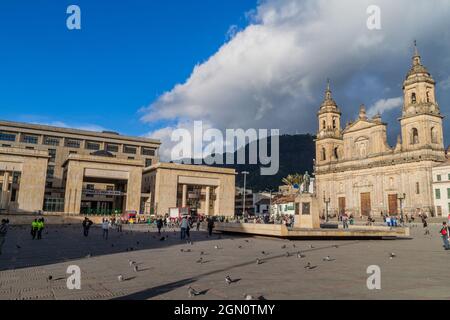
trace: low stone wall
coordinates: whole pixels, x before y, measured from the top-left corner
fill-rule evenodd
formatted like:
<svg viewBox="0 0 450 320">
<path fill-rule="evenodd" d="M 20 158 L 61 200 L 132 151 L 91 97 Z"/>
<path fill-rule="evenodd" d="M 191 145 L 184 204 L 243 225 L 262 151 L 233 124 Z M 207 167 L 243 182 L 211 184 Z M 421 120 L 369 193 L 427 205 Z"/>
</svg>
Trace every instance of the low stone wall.
<svg viewBox="0 0 450 320">
<path fill-rule="evenodd" d="M 217 223 L 215 229 L 217 231 L 238 233 L 258 235 L 267 236 L 272 236 L 281 237 L 288 236 L 288 230 L 285 225 L 271 224 L 265 224 L 243 223 Z"/>
</svg>

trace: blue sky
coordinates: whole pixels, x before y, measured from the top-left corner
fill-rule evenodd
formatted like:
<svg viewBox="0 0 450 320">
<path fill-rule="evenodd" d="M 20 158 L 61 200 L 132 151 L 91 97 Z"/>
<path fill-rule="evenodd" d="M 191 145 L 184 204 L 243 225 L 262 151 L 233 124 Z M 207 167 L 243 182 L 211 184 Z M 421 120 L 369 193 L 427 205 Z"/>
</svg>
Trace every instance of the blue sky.
<svg viewBox="0 0 450 320">
<path fill-rule="evenodd" d="M 402 84 L 411 65 L 413 41 L 417 40 L 423 63 L 435 78 L 437 98 L 444 116 L 444 131 L 446 146 L 450 140 L 450 18 L 450 0 L 420 1 L 411 7 L 410 0 L 131 0 L 125 1 L 87 0 L 0 0 L 0 119 L 42 123 L 91 129 L 108 129 L 131 135 L 144 135 L 160 139 L 163 143 L 162 152 L 167 157 L 172 146 L 171 133 L 178 128 L 192 129 L 193 121 L 202 120 L 206 126 L 224 130 L 228 128 L 280 129 L 281 133 L 315 133 L 317 129 L 317 111 L 321 103 L 327 78 L 331 78 L 333 95 L 343 113 L 342 125 L 357 118 L 360 104 L 365 104 L 369 111 L 378 110 L 388 125 L 389 144 L 394 145 L 401 130 L 398 122 L 402 109 Z M 69 31 L 66 27 L 66 8 L 73 3 L 81 7 L 82 31 Z M 367 28 L 367 7 L 374 4 L 380 7 L 382 29 L 373 31 Z M 231 26 L 237 26 L 233 37 L 228 37 Z"/>
<path fill-rule="evenodd" d="M 138 0 L 117 1 L 89 0 L 57 1 L 53 0 L 1 0 L 0 5 L 0 37 L 1 41 L 0 60 L 0 119 L 26 121 L 54 124 L 61 122 L 71 126 L 100 126 L 127 134 L 140 135 L 165 125 L 166 120 L 143 124 L 140 119 L 139 109 L 152 103 L 161 94 L 187 78 L 195 65 L 202 62 L 214 53 L 226 40 L 227 31 L 231 25 L 245 26 L 247 22 L 245 14 L 256 6 L 256 0 L 236 0 L 232 1 L 198 0 L 193 1 L 177 0 L 152 1 Z M 80 5 L 82 17 L 82 30 L 69 31 L 66 27 L 66 8 L 72 4 Z"/>
</svg>

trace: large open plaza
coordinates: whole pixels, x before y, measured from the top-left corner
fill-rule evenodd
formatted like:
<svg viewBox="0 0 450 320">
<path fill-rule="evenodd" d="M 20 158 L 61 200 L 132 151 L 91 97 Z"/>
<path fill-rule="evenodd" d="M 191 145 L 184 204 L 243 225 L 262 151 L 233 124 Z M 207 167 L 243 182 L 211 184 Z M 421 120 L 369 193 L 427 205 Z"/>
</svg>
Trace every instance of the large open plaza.
<svg viewBox="0 0 450 320">
<path fill-rule="evenodd" d="M 126 226 L 121 234 L 111 229 L 109 240 L 102 239 L 101 228 L 92 227 L 89 237 L 83 238 L 81 224 L 68 224 L 63 226 L 49 225 L 42 240 L 31 240 L 28 227 L 11 227 L 0 261 L 0 299 L 121 299 L 244 300 L 244 295 L 263 296 L 268 300 L 297 299 L 450 299 L 450 280 L 446 273 L 450 253 L 442 248 L 438 224 L 430 224 L 430 235 L 425 235 L 421 225 L 411 225 L 411 240 L 330 240 L 326 241 L 312 240 L 287 241 L 273 238 L 236 236 L 215 234 L 209 239 L 204 231 L 192 232 L 192 245 L 180 240 L 178 230 L 169 229 L 162 235 L 168 238 L 162 242 L 155 228 L 144 225 Z M 81 290 L 68 290 L 66 283 L 69 276 L 66 272 L 70 264 L 81 268 Z M 371 264 L 381 268 L 381 290 L 369 290 L 366 284 L 368 276 L 367 269 Z M 191 298 L 187 295 L 189 286 L 203 294 Z M 229 285 L 224 280 L 228 274 L 235 282 Z M 138 267 L 137 273 L 128 261 L 134 261 Z M 309 262 L 312 269 L 304 269 Z M 330 257 L 330 261 L 324 261 L 324 257 Z M 395 252 L 395 257 L 391 259 L 390 254 Z"/>
</svg>

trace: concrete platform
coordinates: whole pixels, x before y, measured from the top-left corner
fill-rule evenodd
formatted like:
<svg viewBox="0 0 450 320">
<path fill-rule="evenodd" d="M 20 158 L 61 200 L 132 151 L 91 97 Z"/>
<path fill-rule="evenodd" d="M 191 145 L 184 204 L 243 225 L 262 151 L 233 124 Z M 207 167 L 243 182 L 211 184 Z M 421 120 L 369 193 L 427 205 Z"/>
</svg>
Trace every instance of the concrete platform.
<svg viewBox="0 0 450 320">
<path fill-rule="evenodd" d="M 375 226 L 371 227 L 367 226 L 350 226 L 348 230 L 340 229 L 289 229 L 284 225 L 260 224 L 222 223 L 217 223 L 216 226 L 215 231 L 226 233 L 265 236 L 289 239 L 389 239 L 408 238 L 410 235 L 410 228 L 392 228 L 381 226 Z"/>
</svg>

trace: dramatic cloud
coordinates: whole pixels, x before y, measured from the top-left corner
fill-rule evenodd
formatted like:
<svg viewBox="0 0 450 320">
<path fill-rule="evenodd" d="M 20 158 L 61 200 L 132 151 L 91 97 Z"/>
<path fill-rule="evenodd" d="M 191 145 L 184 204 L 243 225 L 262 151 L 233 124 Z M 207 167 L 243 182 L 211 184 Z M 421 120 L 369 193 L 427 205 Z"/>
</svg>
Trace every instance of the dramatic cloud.
<svg viewBox="0 0 450 320">
<path fill-rule="evenodd" d="M 401 97 L 396 97 L 398 98 L 384 99 L 378 100 L 374 105 L 370 106 L 367 112 L 368 116 L 371 117 L 377 114 L 381 115 L 387 111 L 397 108 L 401 107 L 403 103 L 403 98 Z"/>
<path fill-rule="evenodd" d="M 281 129 L 281 133 L 316 132 L 316 113 L 321 102 L 326 79 L 331 77 L 333 94 L 344 114 L 343 123 L 356 117 L 360 103 L 372 105 L 371 112 L 389 111 L 383 119 L 393 126 L 399 126 L 395 120 L 400 114 L 401 98 L 394 98 L 402 95 L 402 83 L 411 63 L 412 41 L 417 38 L 424 63 L 442 86 L 437 87 L 441 106 L 449 105 L 450 99 L 446 82 L 450 65 L 450 33 L 442 31 L 450 29 L 450 0 L 421 1 L 395 0 L 368 1 L 359 0 L 264 0 L 249 15 L 249 25 L 240 31 L 232 26 L 228 32 L 230 40 L 205 62 L 196 66 L 187 80 L 162 95 L 141 112 L 143 122 L 170 121 L 173 125 L 148 134 L 153 137 L 162 139 L 164 148 L 171 148 L 170 132 L 177 127 L 189 127 L 194 120 L 201 120 L 207 125 L 223 130 L 227 128 L 254 128 Z M 367 25 L 369 5 L 378 5 L 381 10 L 381 30 L 368 30 Z"/>
</svg>

